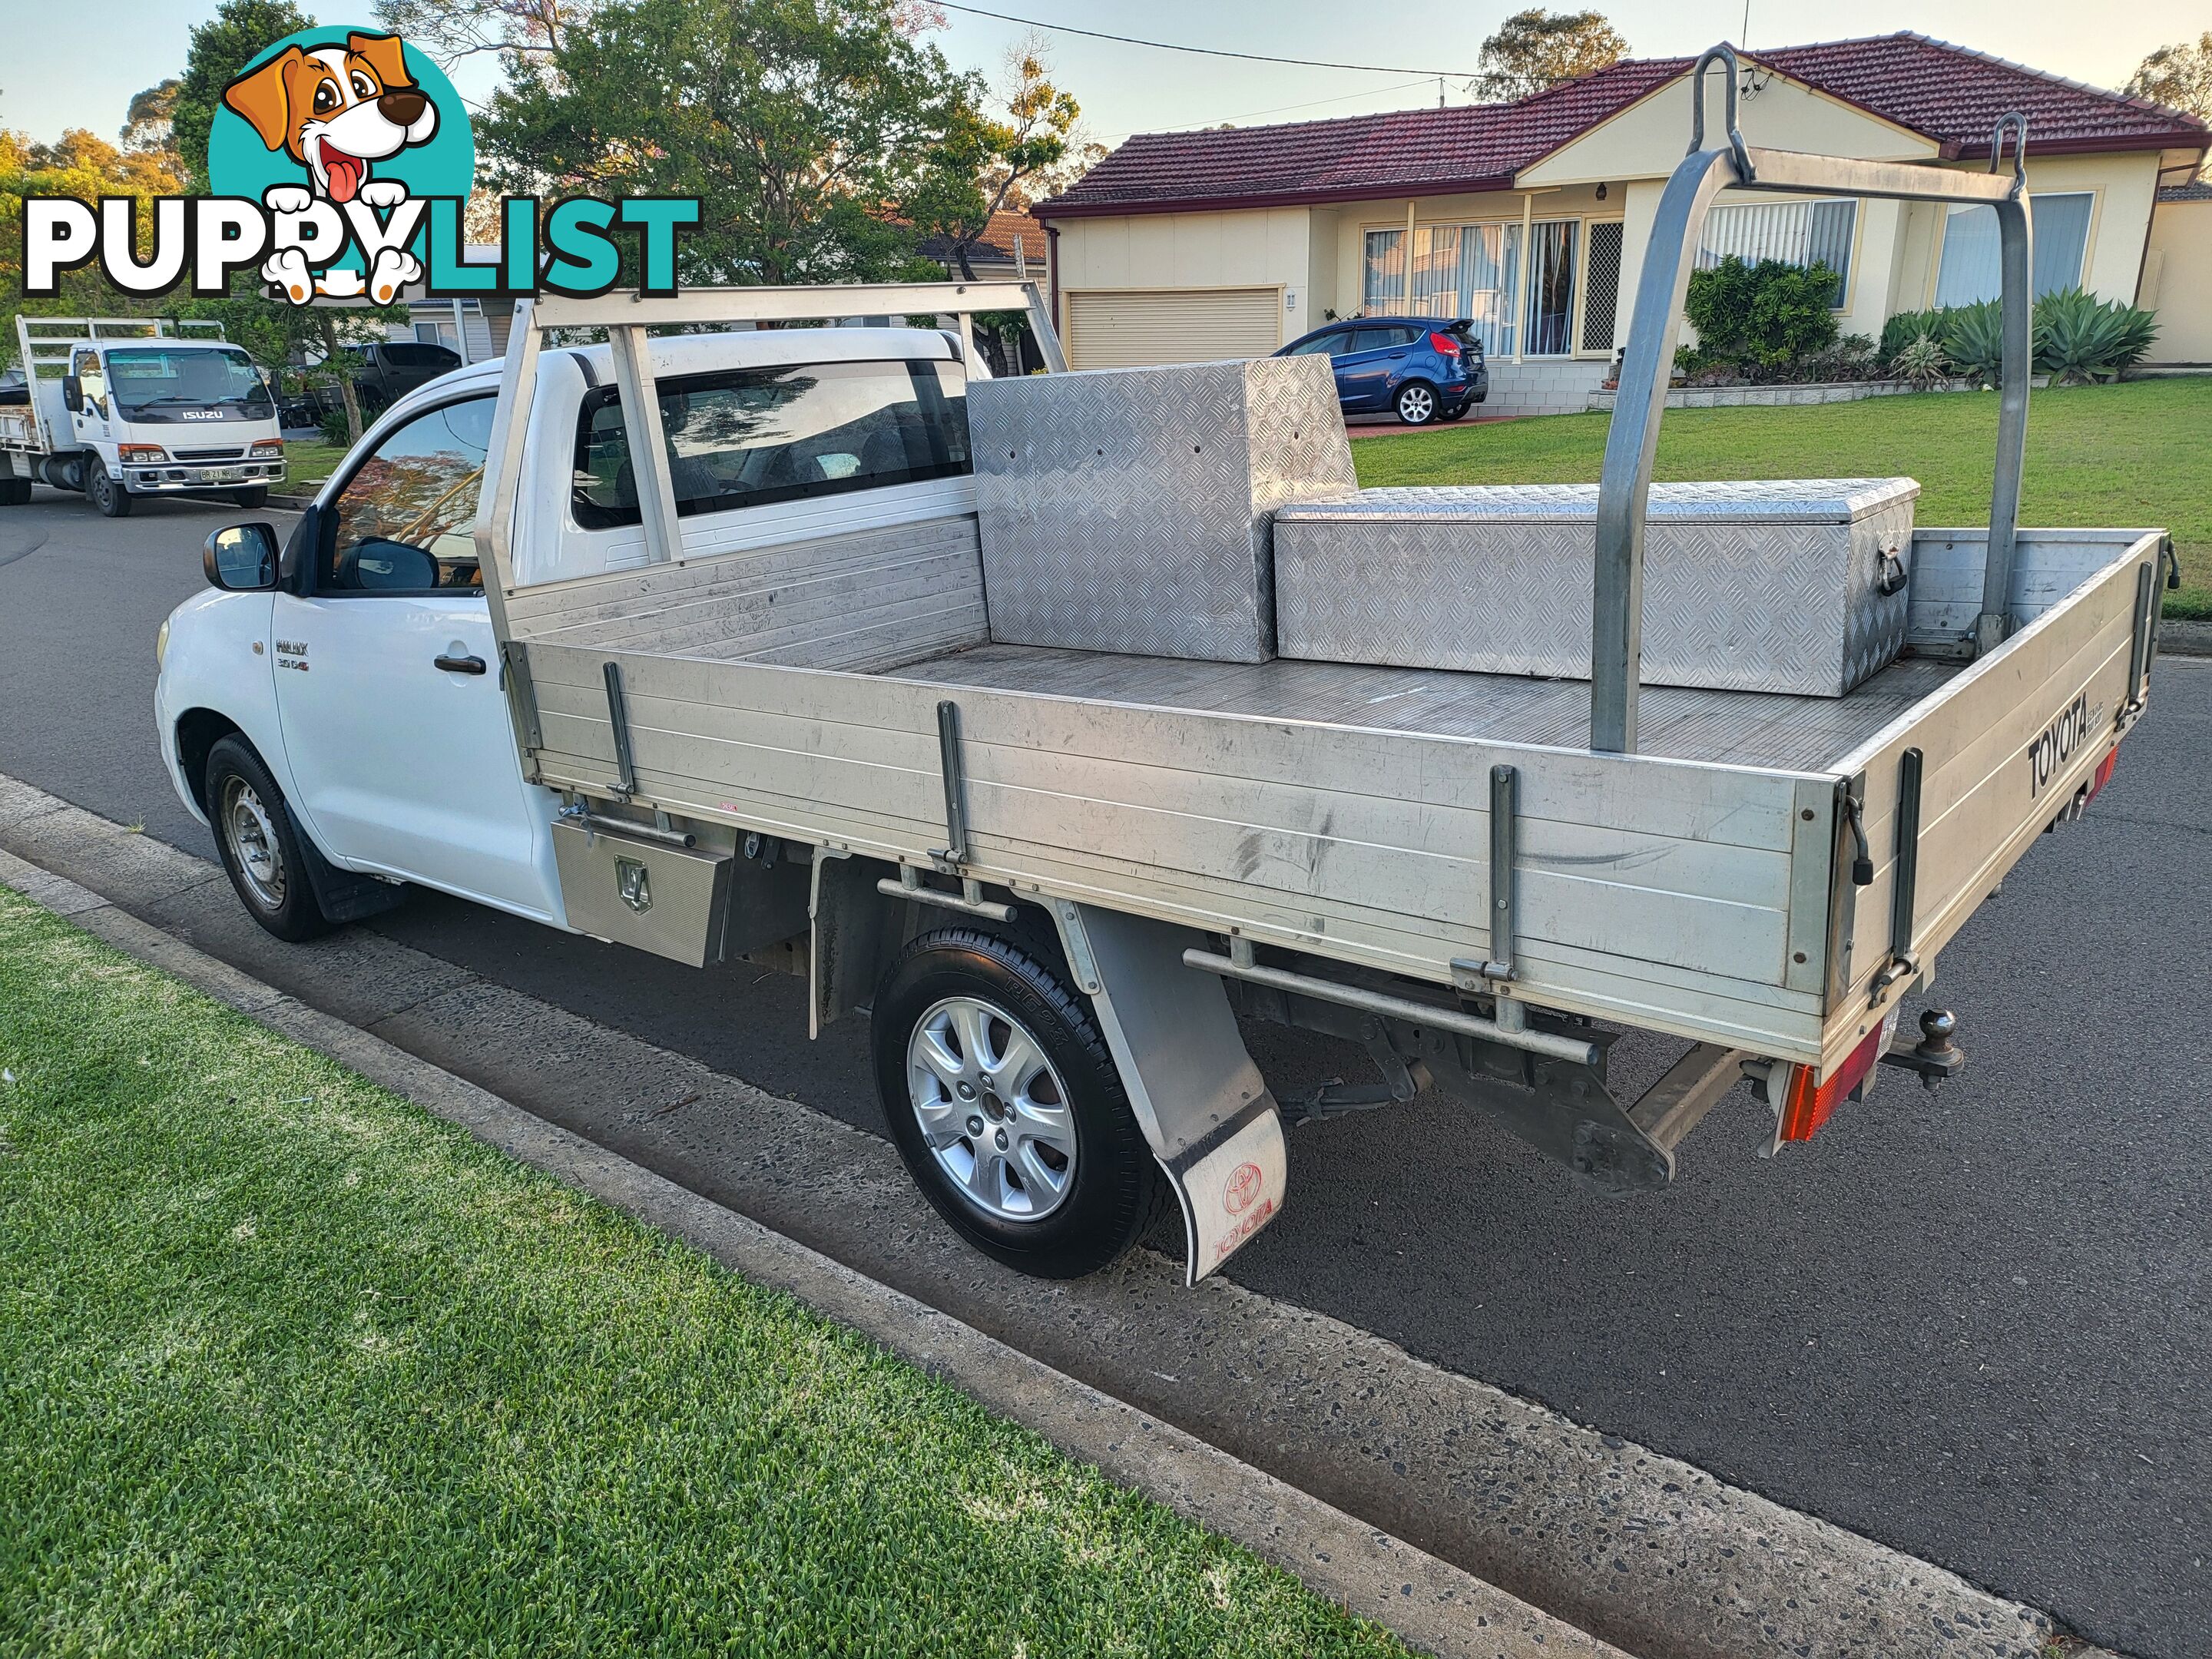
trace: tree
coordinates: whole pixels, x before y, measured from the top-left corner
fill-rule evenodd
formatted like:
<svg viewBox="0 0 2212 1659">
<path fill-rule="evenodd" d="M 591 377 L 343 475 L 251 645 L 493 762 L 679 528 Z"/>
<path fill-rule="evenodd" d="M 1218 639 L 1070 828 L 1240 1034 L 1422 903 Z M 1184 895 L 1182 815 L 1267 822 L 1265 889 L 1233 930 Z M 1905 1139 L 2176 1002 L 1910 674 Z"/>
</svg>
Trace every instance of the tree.
<svg viewBox="0 0 2212 1659">
<path fill-rule="evenodd" d="M 226 339 L 237 343 L 275 379 L 287 372 L 295 361 L 319 360 L 323 374 L 334 379 L 341 394 L 349 445 L 359 441 L 366 427 L 354 380 L 343 355 L 345 348 L 384 340 L 390 324 L 408 320 L 405 306 L 369 307 L 296 306 L 255 295 L 250 296 L 187 301 L 181 309 L 184 316 L 221 322 Z"/>
<path fill-rule="evenodd" d="M 590 0 L 380 0 L 375 11 L 380 25 L 428 53 L 447 70 L 463 58 L 484 52 L 554 54 L 559 52 L 570 28 L 587 20 L 592 9 Z"/>
<path fill-rule="evenodd" d="M 173 171 L 173 109 L 180 85 L 179 78 L 173 76 L 134 95 L 128 107 L 126 123 L 118 134 L 118 141 L 125 151 L 156 153 L 170 158 Z"/>
<path fill-rule="evenodd" d="M 880 280 L 917 274 L 911 208 L 944 179 L 943 149 L 980 88 L 949 67 L 941 52 L 902 31 L 901 6 L 887 0 L 603 0 L 549 52 L 509 57 L 507 79 L 477 128 L 495 183 L 520 193 L 699 197 L 705 218 L 679 242 L 681 276 L 688 282 L 800 283 Z"/>
<path fill-rule="evenodd" d="M 1565 15 L 1532 8 L 1509 17 L 1482 45 L 1480 60 L 1482 72 L 1469 88 L 1483 102 L 1504 102 L 1528 97 L 1560 82 L 1595 72 L 1619 62 L 1629 51 L 1628 44 L 1603 15 L 1591 9 Z"/>
<path fill-rule="evenodd" d="M 289 0 L 223 0 L 213 18 L 192 30 L 185 72 L 179 80 L 172 104 L 173 142 L 187 191 L 196 194 L 208 192 L 208 149 L 213 121 L 223 90 L 256 55 L 279 39 L 313 26 L 314 21 Z"/>
<path fill-rule="evenodd" d="M 1003 118 L 963 100 L 938 154 L 934 176 L 916 200 L 916 228 L 947 239 L 961 276 L 975 280 L 969 252 L 997 212 L 1025 209 L 1031 201 L 1057 192 L 1082 172 L 1085 148 L 1075 134 L 1081 111 L 1073 97 L 1053 85 L 1042 40 L 1033 35 L 1008 50 L 1000 97 Z"/>
<path fill-rule="evenodd" d="M 2157 49 L 2143 60 L 2124 88 L 2125 92 L 2212 122 L 2212 30 L 2207 30 L 2194 44 L 2185 41 Z"/>
</svg>

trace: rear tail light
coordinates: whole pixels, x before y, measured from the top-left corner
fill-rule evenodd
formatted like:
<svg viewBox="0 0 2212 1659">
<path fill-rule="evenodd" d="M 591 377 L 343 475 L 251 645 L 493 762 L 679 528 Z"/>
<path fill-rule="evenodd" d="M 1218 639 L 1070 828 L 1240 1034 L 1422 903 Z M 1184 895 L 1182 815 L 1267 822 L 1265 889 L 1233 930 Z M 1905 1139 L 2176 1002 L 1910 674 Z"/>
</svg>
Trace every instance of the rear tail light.
<svg viewBox="0 0 2212 1659">
<path fill-rule="evenodd" d="M 1886 1034 L 1893 1027 L 1878 1024 L 1827 1079 L 1814 1085 L 1813 1066 L 1792 1066 L 1780 1114 L 1777 1138 L 1779 1142 L 1806 1141 L 1824 1125 L 1839 1103 L 1868 1079 L 1878 1060 Z"/>
<path fill-rule="evenodd" d="M 161 464 L 167 459 L 164 449 L 161 446 L 123 444 L 118 447 L 118 459 L 122 464 L 133 465 Z"/>
<path fill-rule="evenodd" d="M 2093 800 L 2113 775 L 2117 765 L 2118 750 L 2115 746 L 2099 764 L 2090 782 L 2087 799 Z"/>
<path fill-rule="evenodd" d="M 1455 337 L 1442 331 L 1433 331 L 1428 336 L 1431 348 L 1441 354 L 1448 356 L 1459 356 L 1464 349 L 1462 343 Z"/>
<path fill-rule="evenodd" d="M 252 459 L 281 459 L 284 453 L 284 441 L 281 439 L 257 441 L 252 447 L 250 453 Z"/>
</svg>

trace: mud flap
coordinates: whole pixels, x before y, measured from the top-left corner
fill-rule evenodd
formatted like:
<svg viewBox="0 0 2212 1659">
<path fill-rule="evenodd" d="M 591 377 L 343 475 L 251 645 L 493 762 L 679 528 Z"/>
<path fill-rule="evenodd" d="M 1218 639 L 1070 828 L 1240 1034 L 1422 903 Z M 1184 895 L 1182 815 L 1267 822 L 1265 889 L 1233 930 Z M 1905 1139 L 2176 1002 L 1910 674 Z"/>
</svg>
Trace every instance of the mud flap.
<svg viewBox="0 0 2212 1659">
<path fill-rule="evenodd" d="M 1285 1191 L 1286 1155 L 1278 1106 L 1246 1050 L 1220 980 L 1185 966 L 1182 952 L 1206 940 L 1194 930 L 1064 901 L 1050 904 L 1068 961 L 1081 989 L 1089 995 L 1142 1129 L 1176 1194 L 1185 1223 L 1188 1285 L 1210 1274 L 1280 1211 Z"/>
</svg>

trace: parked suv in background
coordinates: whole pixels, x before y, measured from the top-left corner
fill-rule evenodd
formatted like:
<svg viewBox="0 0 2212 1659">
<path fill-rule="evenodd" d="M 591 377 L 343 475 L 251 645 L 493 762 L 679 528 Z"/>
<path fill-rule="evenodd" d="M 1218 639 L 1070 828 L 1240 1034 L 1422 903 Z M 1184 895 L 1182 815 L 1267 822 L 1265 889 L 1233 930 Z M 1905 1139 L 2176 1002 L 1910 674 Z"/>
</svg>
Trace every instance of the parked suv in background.
<svg viewBox="0 0 2212 1659">
<path fill-rule="evenodd" d="M 367 410 L 381 410 L 409 392 L 463 365 L 459 354 L 450 348 L 426 341 L 375 342 L 349 351 L 358 365 L 354 379 L 357 395 Z"/>
<path fill-rule="evenodd" d="M 1469 320 L 1429 318 L 1367 317 L 1332 323 L 1282 348 L 1274 356 L 1326 355 L 1330 357 L 1344 413 L 1393 413 L 1409 426 L 1458 419 L 1487 396 L 1487 371 L 1480 342 L 1473 337 Z"/>
</svg>

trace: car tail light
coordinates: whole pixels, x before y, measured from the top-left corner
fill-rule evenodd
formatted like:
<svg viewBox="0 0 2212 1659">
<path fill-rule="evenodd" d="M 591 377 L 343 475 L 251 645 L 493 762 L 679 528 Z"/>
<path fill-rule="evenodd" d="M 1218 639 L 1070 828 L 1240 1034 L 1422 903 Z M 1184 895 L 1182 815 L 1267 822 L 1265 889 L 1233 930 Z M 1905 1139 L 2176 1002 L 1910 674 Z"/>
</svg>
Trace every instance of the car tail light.
<svg viewBox="0 0 2212 1659">
<path fill-rule="evenodd" d="M 127 465 L 160 464 L 167 459 L 164 450 L 161 446 L 123 444 L 118 447 L 118 459 L 121 463 Z"/>
<path fill-rule="evenodd" d="M 281 459 L 284 453 L 284 440 L 280 439 L 257 441 L 252 447 L 250 453 L 252 459 Z"/>
<path fill-rule="evenodd" d="M 1779 1118 L 1777 1138 L 1779 1142 L 1806 1141 L 1826 1123 L 1838 1104 L 1869 1078 L 1879 1059 L 1886 1032 L 1890 1026 L 1878 1025 L 1827 1079 L 1814 1085 L 1813 1066 L 1792 1066 Z"/>
<path fill-rule="evenodd" d="M 2117 767 L 2118 750 L 2116 746 L 2101 761 L 2094 774 L 2088 789 L 2087 799 L 2093 800 L 2111 779 Z"/>
<path fill-rule="evenodd" d="M 1448 356 L 1459 356 L 1464 349 L 1462 342 L 1452 335 L 1441 331 L 1431 331 L 1429 339 L 1431 348 L 1441 354 Z"/>
</svg>

